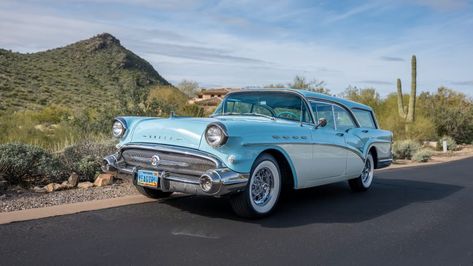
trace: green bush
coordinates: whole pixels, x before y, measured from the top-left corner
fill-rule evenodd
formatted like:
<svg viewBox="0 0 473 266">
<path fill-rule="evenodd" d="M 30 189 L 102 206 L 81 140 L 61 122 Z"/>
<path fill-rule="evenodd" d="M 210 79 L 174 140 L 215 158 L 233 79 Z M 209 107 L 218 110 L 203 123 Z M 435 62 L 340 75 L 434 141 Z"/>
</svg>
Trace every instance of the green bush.
<svg viewBox="0 0 473 266">
<path fill-rule="evenodd" d="M 443 141 L 446 141 L 447 143 L 447 150 L 452 151 L 454 151 L 458 149 L 458 146 L 456 142 L 452 137 L 448 136 L 445 136 L 440 139 L 439 138 L 438 145 L 438 149 L 441 150 L 443 149 Z"/>
<path fill-rule="evenodd" d="M 114 143 L 109 142 L 104 143 L 100 143 L 88 141 L 84 141 L 68 147 L 64 149 L 62 159 L 64 163 L 66 169 L 70 172 L 75 172 L 79 175 L 81 180 L 86 181 L 93 181 L 96 175 L 101 172 L 100 168 L 103 157 L 114 152 L 115 151 L 115 147 Z"/>
<path fill-rule="evenodd" d="M 408 159 L 410 160 L 415 153 L 421 148 L 421 145 L 416 141 L 408 139 L 408 140 L 395 141 L 393 145 L 393 149 L 394 159 Z"/>
<path fill-rule="evenodd" d="M 413 160 L 417 162 L 426 162 L 430 160 L 433 154 L 432 150 L 425 148 L 419 150 L 413 154 L 412 159 Z"/>
<path fill-rule="evenodd" d="M 21 185 L 26 187 L 38 185 L 44 185 L 51 182 L 58 182 L 62 180 L 66 177 L 66 173 L 60 160 L 54 155 L 38 147 L 25 144 L 0 144 L 0 174 L 10 185 Z"/>
</svg>

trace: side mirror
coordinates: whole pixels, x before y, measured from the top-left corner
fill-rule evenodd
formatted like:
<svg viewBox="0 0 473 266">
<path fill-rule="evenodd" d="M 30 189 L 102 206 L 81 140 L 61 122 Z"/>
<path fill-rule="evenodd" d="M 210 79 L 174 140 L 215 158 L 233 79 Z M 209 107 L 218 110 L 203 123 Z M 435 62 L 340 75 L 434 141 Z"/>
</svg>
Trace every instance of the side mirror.
<svg viewBox="0 0 473 266">
<path fill-rule="evenodd" d="M 320 118 L 318 121 L 318 123 L 315 127 L 315 129 L 318 129 L 320 127 L 325 127 L 327 124 L 327 120 L 324 118 Z"/>
</svg>

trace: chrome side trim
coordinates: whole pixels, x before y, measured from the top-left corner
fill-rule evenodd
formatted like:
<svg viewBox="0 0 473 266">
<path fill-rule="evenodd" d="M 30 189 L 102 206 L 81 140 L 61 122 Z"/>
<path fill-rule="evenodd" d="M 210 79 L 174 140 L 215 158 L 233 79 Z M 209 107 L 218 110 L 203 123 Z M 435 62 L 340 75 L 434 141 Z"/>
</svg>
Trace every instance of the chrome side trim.
<svg viewBox="0 0 473 266">
<path fill-rule="evenodd" d="M 271 143 L 267 142 L 269 143 L 243 143 L 242 146 L 246 146 L 263 145 L 288 145 L 312 145 L 331 146 L 341 148 L 348 150 L 355 153 L 357 155 L 364 161 L 365 159 L 361 151 L 345 146 L 333 144 L 325 143 L 318 143 L 292 142 L 277 142 Z"/>
</svg>

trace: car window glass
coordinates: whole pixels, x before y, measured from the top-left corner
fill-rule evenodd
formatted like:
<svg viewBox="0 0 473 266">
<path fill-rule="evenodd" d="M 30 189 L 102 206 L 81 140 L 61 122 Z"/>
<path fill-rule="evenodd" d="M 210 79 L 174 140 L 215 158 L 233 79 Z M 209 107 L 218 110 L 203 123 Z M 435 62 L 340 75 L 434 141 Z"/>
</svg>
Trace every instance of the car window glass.
<svg viewBox="0 0 473 266">
<path fill-rule="evenodd" d="M 251 104 L 243 102 L 229 101 L 226 106 L 225 111 L 228 112 L 247 113 L 249 113 L 251 109 Z"/>
<path fill-rule="evenodd" d="M 358 109 L 352 109 L 353 112 L 357 119 L 360 124 L 361 127 L 368 128 L 376 128 L 376 124 L 375 124 L 373 116 L 371 111 Z"/>
<path fill-rule="evenodd" d="M 322 118 L 326 119 L 328 124 L 324 127 L 320 127 L 320 129 L 334 129 L 334 125 L 333 114 L 332 106 L 331 104 L 316 102 L 311 102 L 311 106 L 313 110 L 315 113 L 317 121 Z"/>
<path fill-rule="evenodd" d="M 292 93 L 276 92 L 246 92 L 244 93 L 235 93 L 228 96 L 223 102 L 222 107 L 218 107 L 214 114 L 235 115 L 248 115 L 255 114 L 266 115 L 282 119 L 310 123 L 311 121 L 311 117 L 306 105 L 300 96 Z"/>
<path fill-rule="evenodd" d="M 270 110 L 269 109 L 262 106 L 260 106 L 256 105 L 255 107 L 254 105 L 252 112 L 253 112 L 266 115 L 271 116 L 272 116 L 272 114 Z"/>
<path fill-rule="evenodd" d="M 343 131 L 352 128 L 356 127 L 356 126 L 349 113 L 344 109 L 338 106 L 334 105 L 334 110 L 335 122 L 337 130 Z"/>
</svg>

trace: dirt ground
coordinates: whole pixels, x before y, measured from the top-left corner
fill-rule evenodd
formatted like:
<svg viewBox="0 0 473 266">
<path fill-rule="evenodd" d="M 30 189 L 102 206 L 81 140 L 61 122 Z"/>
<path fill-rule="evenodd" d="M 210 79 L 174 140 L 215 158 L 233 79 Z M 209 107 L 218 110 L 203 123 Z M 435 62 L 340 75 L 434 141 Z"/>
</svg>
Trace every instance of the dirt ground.
<svg viewBox="0 0 473 266">
<path fill-rule="evenodd" d="M 417 162 L 409 160 L 395 160 L 391 166 L 386 169 L 405 167 L 409 167 L 423 165 L 428 165 L 457 160 L 462 159 L 473 156 L 473 145 L 461 145 L 457 151 L 448 151 L 446 154 L 441 151 L 435 151 L 431 159 L 427 162 Z"/>
</svg>

